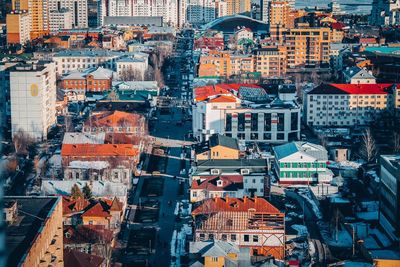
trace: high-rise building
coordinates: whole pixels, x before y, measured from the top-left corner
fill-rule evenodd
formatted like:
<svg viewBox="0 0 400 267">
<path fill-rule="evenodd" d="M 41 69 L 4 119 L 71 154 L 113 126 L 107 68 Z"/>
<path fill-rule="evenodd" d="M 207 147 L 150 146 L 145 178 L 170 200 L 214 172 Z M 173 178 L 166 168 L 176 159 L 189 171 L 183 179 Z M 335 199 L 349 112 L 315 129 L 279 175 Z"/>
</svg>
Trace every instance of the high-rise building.
<svg viewBox="0 0 400 267">
<path fill-rule="evenodd" d="M 73 27 L 76 28 L 87 28 L 88 26 L 88 1 L 86 0 L 49 0 L 49 8 L 48 6 L 49 11 L 55 11 L 63 9 L 61 8 L 69 9 L 72 13 L 73 23 Z"/>
<path fill-rule="evenodd" d="M 281 77 L 286 74 L 287 68 L 287 50 L 285 46 L 272 46 L 270 47 L 260 48 L 253 51 L 254 71 L 261 73 L 262 77 Z"/>
<path fill-rule="evenodd" d="M 395 25 L 400 24 L 400 0 L 373 0 L 372 6 L 371 15 L 369 18 L 371 24 L 374 25 L 378 26 L 391 25 Z"/>
<path fill-rule="evenodd" d="M 217 12 L 216 11 L 216 6 L 214 1 L 212 0 L 188 0 L 187 3 L 187 15 L 186 19 L 188 23 L 193 24 L 204 24 L 209 22 L 215 20 Z"/>
<path fill-rule="evenodd" d="M 290 7 L 288 2 L 286 1 L 272 1 L 268 3 L 268 13 L 269 11 L 268 17 L 269 21 L 267 22 L 271 25 L 280 25 L 286 28 L 289 24 L 289 17 Z"/>
<path fill-rule="evenodd" d="M 227 15 L 233 15 L 241 13 L 250 12 L 251 10 L 251 0 L 226 0 L 227 4 Z"/>
<path fill-rule="evenodd" d="M 88 27 L 90 28 L 94 28 L 99 27 L 97 17 L 98 19 L 98 2 L 100 1 L 94 0 L 88 0 Z"/>
<path fill-rule="evenodd" d="M 48 0 L 12 0 L 12 10 L 28 10 L 31 22 L 30 21 L 31 26 L 30 35 L 31 40 L 40 37 L 49 33 L 49 11 Z"/>
<path fill-rule="evenodd" d="M 303 25 L 299 24 L 297 28 L 293 28 L 280 31 L 279 35 L 283 34 L 286 46 L 287 46 L 288 60 L 288 68 L 294 68 L 298 66 L 318 66 L 329 63 L 330 55 L 330 34 L 331 32 L 329 28 L 317 27 L 309 27 L 307 23 Z M 281 35 L 278 39 L 282 39 Z"/>
<path fill-rule="evenodd" d="M 34 63 L 33 64 L 17 65 L 10 72 L 10 88 L 11 110 L 11 123 L 12 137 L 21 130 L 38 140 L 47 138 L 48 129 L 56 122 L 56 111 L 55 107 L 56 99 L 56 78 L 55 63 L 38 64 Z"/>
<path fill-rule="evenodd" d="M 50 32 L 56 32 L 61 29 L 71 29 L 73 26 L 73 20 L 72 13 L 69 9 L 65 9 L 63 8 L 59 10 L 54 10 L 50 12 L 50 21 L 49 19 L 50 27 Z"/>
<path fill-rule="evenodd" d="M 30 36 L 31 22 L 29 14 L 27 10 L 15 10 L 8 14 L 6 18 L 7 32 L 7 44 L 19 44 L 23 45 L 30 40 Z"/>
</svg>

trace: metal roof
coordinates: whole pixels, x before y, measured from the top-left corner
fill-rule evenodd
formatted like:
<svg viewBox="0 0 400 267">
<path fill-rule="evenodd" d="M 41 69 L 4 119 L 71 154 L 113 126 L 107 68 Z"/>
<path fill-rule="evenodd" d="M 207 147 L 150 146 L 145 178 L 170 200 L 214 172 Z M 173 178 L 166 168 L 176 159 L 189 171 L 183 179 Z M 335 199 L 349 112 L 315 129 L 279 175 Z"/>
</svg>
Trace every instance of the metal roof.
<svg viewBox="0 0 400 267">
<path fill-rule="evenodd" d="M 323 146 L 311 143 L 305 142 L 293 142 L 285 144 L 278 146 L 276 146 L 272 149 L 274 150 L 276 159 L 280 160 L 289 156 L 297 152 L 301 152 L 310 156 L 314 158 L 319 161 L 328 160 L 327 150 L 323 147 Z"/>
</svg>

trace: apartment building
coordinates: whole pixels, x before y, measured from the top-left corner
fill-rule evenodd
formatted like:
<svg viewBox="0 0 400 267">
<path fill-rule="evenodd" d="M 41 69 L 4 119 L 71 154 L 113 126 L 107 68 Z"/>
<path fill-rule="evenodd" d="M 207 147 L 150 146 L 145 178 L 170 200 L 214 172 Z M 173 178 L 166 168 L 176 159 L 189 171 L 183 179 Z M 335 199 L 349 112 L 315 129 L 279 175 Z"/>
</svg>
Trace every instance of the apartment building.
<svg viewBox="0 0 400 267">
<path fill-rule="evenodd" d="M 73 12 L 67 9 L 63 8 L 59 10 L 54 10 L 50 11 L 49 15 L 50 17 L 49 23 L 50 27 L 50 32 L 55 33 L 56 33 L 60 30 L 65 29 L 72 29 L 73 27 Z"/>
<path fill-rule="evenodd" d="M 399 242 L 398 238 L 400 234 L 400 155 L 381 155 L 379 160 L 380 166 L 380 193 L 379 191 L 380 199 L 380 212 L 379 221 L 382 227 L 386 232 L 391 239 L 395 241 Z"/>
<path fill-rule="evenodd" d="M 280 184 L 302 184 L 325 183 L 330 183 L 333 177 L 333 173 L 327 168 L 328 154 L 327 150 L 322 146 L 316 144 L 305 142 L 291 142 L 283 145 L 275 146 L 273 149 L 275 157 L 274 160 L 274 168 Z"/>
<path fill-rule="evenodd" d="M 289 27 L 290 23 L 289 21 L 290 17 L 290 15 L 289 17 L 291 7 L 290 6 L 288 1 L 269 1 L 268 4 L 268 8 L 267 12 L 269 13 L 268 16 L 268 23 L 271 25 L 279 25 L 283 27 Z"/>
<path fill-rule="evenodd" d="M 278 95 L 269 95 L 264 88 L 256 85 L 248 84 L 219 84 L 219 85 L 200 87 L 195 89 L 195 96 L 194 103 L 192 107 L 193 127 L 193 131 L 194 137 L 200 141 L 207 140 L 212 134 L 217 133 L 242 140 L 249 141 L 260 141 L 272 143 L 283 143 L 292 140 L 298 140 L 300 137 L 300 106 L 293 100 L 285 101 L 281 100 Z"/>
<path fill-rule="evenodd" d="M 73 28 L 87 28 L 88 26 L 88 1 L 86 0 L 47 0 L 49 1 L 48 6 L 49 11 L 59 11 L 62 9 L 67 9 L 71 11 L 72 13 Z"/>
<path fill-rule="evenodd" d="M 213 0 L 187 0 L 186 22 L 192 24 L 205 24 L 212 21 L 216 19 L 217 11 L 215 3 Z"/>
<path fill-rule="evenodd" d="M 285 75 L 287 71 L 287 50 L 285 46 L 271 46 L 269 47 L 265 47 L 253 50 L 254 71 L 261 73 L 261 77 L 281 77 Z"/>
<path fill-rule="evenodd" d="M 15 10 L 6 15 L 7 37 L 7 44 L 19 44 L 23 45 L 30 40 L 31 22 L 31 18 L 27 10 Z"/>
<path fill-rule="evenodd" d="M 211 76 L 224 77 L 228 78 L 235 75 L 252 72 L 254 71 L 253 66 L 253 60 L 251 55 L 235 55 L 228 51 L 222 51 L 212 50 L 208 52 L 201 55 L 200 60 L 200 64 L 198 72 L 198 77 Z"/>
<path fill-rule="evenodd" d="M 49 266 L 64 267 L 63 250 L 63 235 L 62 204 L 61 197 L 22 197 L 6 196 L 4 199 L 3 213 L 6 215 L 4 219 L 6 223 L 6 240 L 7 266 L 17 266 L 28 267 L 35 266 L 42 267 Z"/>
<path fill-rule="evenodd" d="M 372 5 L 371 15 L 369 17 L 369 21 L 372 25 L 381 26 L 394 25 L 398 25 L 400 22 L 400 1 L 398 0 L 393 0 L 389 1 L 385 0 L 373 0 Z"/>
<path fill-rule="evenodd" d="M 227 10 L 227 15 L 232 15 L 248 12 L 252 11 L 251 10 L 251 0 L 226 0 Z"/>
<path fill-rule="evenodd" d="M 331 32 L 329 28 L 314 28 L 308 27 L 308 23 L 303 25 L 299 25 L 295 28 L 291 28 L 283 31 L 282 32 L 287 48 L 287 61 L 288 68 L 292 68 L 304 66 L 319 66 L 329 64 L 330 56 L 330 34 Z"/>
<path fill-rule="evenodd" d="M 56 123 L 56 80 L 55 67 L 54 63 L 46 63 L 42 64 L 34 63 L 33 64 L 17 65 L 10 70 L 10 89 L 11 111 L 11 123 L 12 137 L 20 130 L 39 140 L 46 139 L 49 128 Z"/>
<path fill-rule="evenodd" d="M 398 97 L 400 88 L 393 84 L 322 84 L 306 94 L 304 105 L 304 119 L 308 125 L 312 127 L 327 126 L 347 126 L 349 127 L 361 125 L 366 125 L 373 120 L 377 114 L 382 111 L 388 109 L 400 108 L 400 100 Z"/>
<path fill-rule="evenodd" d="M 257 197 L 253 198 L 243 197 L 245 198 L 217 198 L 207 199 L 192 211 L 192 215 L 194 223 L 194 242 L 201 241 L 214 240 L 227 241 L 240 247 L 249 247 L 251 255 L 271 255 L 278 259 L 284 259 L 284 253 L 285 236 L 284 225 L 284 213 L 282 213 L 265 199 Z"/>
</svg>

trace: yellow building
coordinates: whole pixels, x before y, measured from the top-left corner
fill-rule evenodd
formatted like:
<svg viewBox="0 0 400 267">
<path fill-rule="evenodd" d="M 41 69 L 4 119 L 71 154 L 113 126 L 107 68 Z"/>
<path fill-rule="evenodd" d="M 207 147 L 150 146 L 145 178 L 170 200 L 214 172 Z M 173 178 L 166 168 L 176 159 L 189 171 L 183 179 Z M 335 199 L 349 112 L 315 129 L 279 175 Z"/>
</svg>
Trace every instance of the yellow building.
<svg viewBox="0 0 400 267">
<path fill-rule="evenodd" d="M 30 40 L 30 17 L 27 10 L 15 10 L 8 14 L 6 18 L 7 34 L 7 44 L 19 44 L 23 45 Z"/>
<path fill-rule="evenodd" d="M 285 46 L 270 46 L 268 47 L 264 47 L 253 51 L 254 67 L 254 71 L 261 73 L 261 77 L 280 77 L 286 74 L 287 68 L 287 50 Z"/>
<path fill-rule="evenodd" d="M 284 27 L 288 27 L 290 25 L 289 18 L 290 10 L 290 6 L 288 2 L 286 1 L 272 1 L 268 3 L 269 5 L 269 24 L 272 25 L 280 25 Z"/>
<path fill-rule="evenodd" d="M 227 6 L 227 15 L 233 15 L 246 12 L 250 12 L 251 10 L 251 0 L 226 0 Z"/>
<path fill-rule="evenodd" d="M 63 233 L 62 210 L 62 202 L 60 197 L 4 197 L 4 213 L 8 215 L 6 220 L 7 226 L 6 230 L 7 234 L 6 240 L 7 254 L 7 266 L 36 267 L 45 267 L 49 266 L 60 267 L 64 266 L 63 255 Z"/>
<path fill-rule="evenodd" d="M 191 266 L 198 266 L 211 267 L 238 266 L 239 252 L 239 247 L 234 244 L 222 241 L 200 241 L 196 242 L 190 242 L 190 252 L 189 257 L 191 262 Z M 250 253 L 242 253 L 240 259 L 243 266 L 250 266 Z"/>
<path fill-rule="evenodd" d="M 49 33 L 49 0 L 12 0 L 12 8 L 18 10 L 28 10 L 30 17 L 31 30 L 30 35 L 31 40 L 41 37 Z"/>
<path fill-rule="evenodd" d="M 331 38 L 330 36 L 331 32 L 329 28 L 318 27 L 316 28 L 309 27 L 308 24 L 298 24 L 297 28 L 288 29 L 283 32 L 284 40 L 287 47 L 287 54 L 288 52 L 287 61 L 288 67 L 291 68 L 308 65 L 309 66 L 318 66 L 322 64 L 328 64 L 330 57 L 330 46 Z"/>
<path fill-rule="evenodd" d="M 195 149 L 195 155 L 196 161 L 200 160 L 219 159 L 239 159 L 240 149 L 239 151 L 238 141 L 234 138 L 228 137 L 223 135 L 215 134 L 210 137 L 208 141 L 203 142 L 197 145 Z"/>
</svg>

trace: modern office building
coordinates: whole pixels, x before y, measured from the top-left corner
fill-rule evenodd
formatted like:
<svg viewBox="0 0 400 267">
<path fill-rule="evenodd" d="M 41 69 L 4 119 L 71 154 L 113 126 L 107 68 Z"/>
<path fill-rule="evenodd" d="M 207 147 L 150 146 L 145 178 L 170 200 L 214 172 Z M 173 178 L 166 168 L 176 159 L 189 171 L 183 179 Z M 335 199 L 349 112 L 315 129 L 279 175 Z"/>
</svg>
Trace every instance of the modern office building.
<svg viewBox="0 0 400 267">
<path fill-rule="evenodd" d="M 25 132 L 35 139 L 42 140 L 47 138 L 47 134 L 50 127 L 56 123 L 56 75 L 54 63 L 32 63 L 34 64 L 17 65 L 10 70 L 10 88 L 11 110 L 11 124 L 12 136 L 21 131 Z"/>
</svg>

